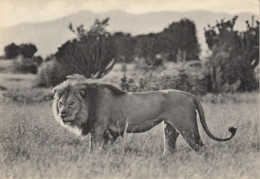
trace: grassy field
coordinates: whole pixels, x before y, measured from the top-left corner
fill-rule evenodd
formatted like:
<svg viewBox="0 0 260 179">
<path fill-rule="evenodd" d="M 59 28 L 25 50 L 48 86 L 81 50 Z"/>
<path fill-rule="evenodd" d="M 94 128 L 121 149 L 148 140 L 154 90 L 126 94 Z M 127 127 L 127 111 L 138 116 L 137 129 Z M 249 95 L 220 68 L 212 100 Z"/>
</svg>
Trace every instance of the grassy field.
<svg viewBox="0 0 260 179">
<path fill-rule="evenodd" d="M 233 126 L 238 128 L 236 136 L 230 141 L 221 143 L 214 141 L 207 137 L 199 124 L 200 133 L 207 148 L 202 154 L 198 154 L 191 150 L 185 141 L 180 137 L 177 142 L 177 151 L 173 156 L 169 155 L 162 155 L 163 145 L 163 133 L 161 124 L 149 131 L 141 134 L 127 134 L 124 139 L 120 137 L 115 144 L 102 152 L 89 153 L 89 137 L 81 138 L 75 136 L 57 124 L 52 117 L 51 104 L 51 100 L 33 100 L 34 98 L 38 99 L 41 94 L 50 94 L 50 89 L 30 89 L 30 85 L 33 80 L 33 76 L 24 76 L 20 79 L 16 76 L 3 75 L 1 84 L 7 88 L 7 91 L 1 92 L 0 105 L 0 178 L 114 178 L 150 178 L 166 178 L 256 178 L 260 177 L 259 169 L 260 165 L 259 160 L 259 93 L 236 94 L 231 96 L 230 100 L 211 103 L 210 100 L 204 100 L 203 104 L 208 125 L 213 134 L 220 137 L 228 137 L 228 127 Z M 7 94 L 8 101 L 3 98 L 3 93 Z M 26 100 L 29 96 L 31 100 Z"/>
</svg>

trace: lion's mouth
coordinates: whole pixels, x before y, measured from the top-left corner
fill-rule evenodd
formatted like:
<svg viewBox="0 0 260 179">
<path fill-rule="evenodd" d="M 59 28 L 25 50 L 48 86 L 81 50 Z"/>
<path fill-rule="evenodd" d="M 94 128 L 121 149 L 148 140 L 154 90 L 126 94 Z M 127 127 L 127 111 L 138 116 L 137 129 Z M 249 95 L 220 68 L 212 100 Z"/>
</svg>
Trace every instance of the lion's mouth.
<svg viewBox="0 0 260 179">
<path fill-rule="evenodd" d="M 73 121 L 72 120 L 68 120 L 62 119 L 62 121 L 64 124 L 68 124 L 68 125 L 73 123 Z"/>
</svg>

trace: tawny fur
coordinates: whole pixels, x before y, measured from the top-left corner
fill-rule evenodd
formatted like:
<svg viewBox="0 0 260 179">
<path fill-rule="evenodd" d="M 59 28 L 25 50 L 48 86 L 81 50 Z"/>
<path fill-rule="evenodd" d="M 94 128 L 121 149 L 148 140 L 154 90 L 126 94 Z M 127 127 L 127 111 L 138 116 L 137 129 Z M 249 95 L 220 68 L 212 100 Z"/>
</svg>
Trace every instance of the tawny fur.
<svg viewBox="0 0 260 179">
<path fill-rule="evenodd" d="M 151 92 L 135 93 L 127 93 L 112 85 L 88 81 L 83 78 L 71 78 L 56 87 L 53 91 L 55 95 L 53 105 L 54 118 L 61 124 L 77 134 L 86 135 L 91 132 L 91 149 L 93 150 L 102 146 L 110 141 L 115 141 L 117 137 L 123 135 L 124 132 L 131 133 L 144 132 L 164 121 L 165 125 L 165 139 L 168 152 L 174 152 L 177 138 L 180 133 L 188 143 L 193 150 L 198 151 L 203 145 L 198 130 L 196 119 L 196 111 L 198 111 L 203 128 L 210 138 L 219 141 L 225 141 L 229 140 L 235 135 L 236 129 L 232 127 L 230 128 L 231 136 L 228 138 L 222 139 L 214 136 L 209 130 L 206 124 L 203 109 L 199 100 L 194 96 L 186 92 L 175 90 L 163 90 Z M 61 119 L 62 113 L 66 113 L 65 118 Z M 73 102 L 73 106 L 69 105 Z M 127 130 L 125 128 L 127 122 Z"/>
</svg>

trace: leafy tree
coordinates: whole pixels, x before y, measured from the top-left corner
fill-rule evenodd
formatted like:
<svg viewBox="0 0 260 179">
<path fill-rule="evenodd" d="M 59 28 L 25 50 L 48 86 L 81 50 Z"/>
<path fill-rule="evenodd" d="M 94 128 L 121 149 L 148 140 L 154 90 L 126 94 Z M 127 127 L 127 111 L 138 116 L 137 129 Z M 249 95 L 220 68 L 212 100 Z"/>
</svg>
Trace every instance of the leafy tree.
<svg viewBox="0 0 260 179">
<path fill-rule="evenodd" d="M 19 53 L 19 46 L 18 46 L 14 43 L 12 43 L 8 45 L 4 48 L 5 53 L 5 57 L 8 59 L 13 59 L 17 57 Z"/>
<path fill-rule="evenodd" d="M 212 55 L 208 59 L 207 65 L 209 72 L 208 76 L 210 81 L 208 89 L 215 92 L 228 91 L 234 91 L 238 90 L 243 91 L 252 90 L 256 88 L 256 81 L 254 77 L 254 68 L 258 65 L 259 61 L 259 23 L 255 26 L 252 20 L 252 27 L 247 21 L 247 30 L 244 32 L 239 32 L 234 30 L 234 26 L 238 16 L 236 16 L 230 20 L 226 21 L 223 19 L 214 26 L 208 26 L 208 29 L 204 29 L 205 33 L 206 41 L 208 45 L 212 52 Z"/>
<path fill-rule="evenodd" d="M 36 46 L 30 43 L 28 44 L 21 44 L 19 47 L 19 53 L 21 56 L 22 54 L 24 58 L 32 58 L 33 56 L 37 51 L 37 50 Z"/>
<path fill-rule="evenodd" d="M 198 60 L 199 58 L 198 57 L 200 50 L 198 43 L 198 41 L 196 35 L 196 28 L 194 22 L 191 21 L 187 19 L 183 19 L 179 22 L 174 22 L 167 28 L 161 33 L 160 34 L 160 38 L 158 39 L 162 41 L 160 44 L 163 42 L 167 43 L 160 49 L 164 50 L 164 48 L 171 58 L 170 60 L 174 61 L 178 61 L 178 56 L 181 56 L 181 60 L 186 61 L 194 60 Z"/>
<path fill-rule="evenodd" d="M 136 37 L 136 46 L 135 51 L 138 57 L 144 57 L 147 63 L 153 63 L 153 60 L 155 60 L 156 55 L 161 54 L 167 59 L 171 61 L 178 61 L 183 60 L 181 61 L 199 60 L 199 55 L 200 49 L 196 35 L 196 31 L 195 24 L 191 21 L 187 19 L 183 19 L 179 22 L 174 22 L 171 24 L 161 32 L 157 33 L 151 33 L 147 35 L 141 35 Z"/>
<path fill-rule="evenodd" d="M 42 61 L 43 63 L 43 60 L 41 56 L 36 56 L 32 57 L 33 62 L 37 64 L 38 66 L 41 65 Z"/>
<path fill-rule="evenodd" d="M 136 43 L 135 52 L 138 57 L 141 58 L 143 57 L 145 60 L 147 64 L 151 65 L 153 62 L 155 58 L 156 54 L 160 53 L 160 48 L 157 48 L 156 45 L 157 42 L 156 37 L 158 35 L 151 33 L 147 35 L 141 35 L 136 37 Z"/>
<path fill-rule="evenodd" d="M 117 62 L 130 62 L 134 60 L 135 55 L 134 51 L 136 43 L 135 39 L 129 34 L 125 34 L 121 32 L 116 32 L 118 33 L 113 34 L 113 39 L 114 37 L 116 51 L 117 55 L 116 54 Z"/>
<path fill-rule="evenodd" d="M 16 44 L 12 43 L 11 44 L 5 47 L 4 49 L 6 58 L 14 59 L 15 58 L 19 55 L 21 55 L 25 58 L 32 58 L 33 56 L 37 51 L 37 49 L 35 45 L 30 43 L 28 44 L 22 44 L 18 46 Z"/>
</svg>

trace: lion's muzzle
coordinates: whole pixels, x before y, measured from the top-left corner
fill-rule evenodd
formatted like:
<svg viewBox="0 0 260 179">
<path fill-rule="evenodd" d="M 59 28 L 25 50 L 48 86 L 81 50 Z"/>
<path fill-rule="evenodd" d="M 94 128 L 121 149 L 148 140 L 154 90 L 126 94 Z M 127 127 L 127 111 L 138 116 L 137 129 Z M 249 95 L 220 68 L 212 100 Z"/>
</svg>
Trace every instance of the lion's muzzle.
<svg viewBox="0 0 260 179">
<path fill-rule="evenodd" d="M 67 116 L 67 114 L 61 114 L 60 116 L 63 121 L 64 121 Z"/>
</svg>

